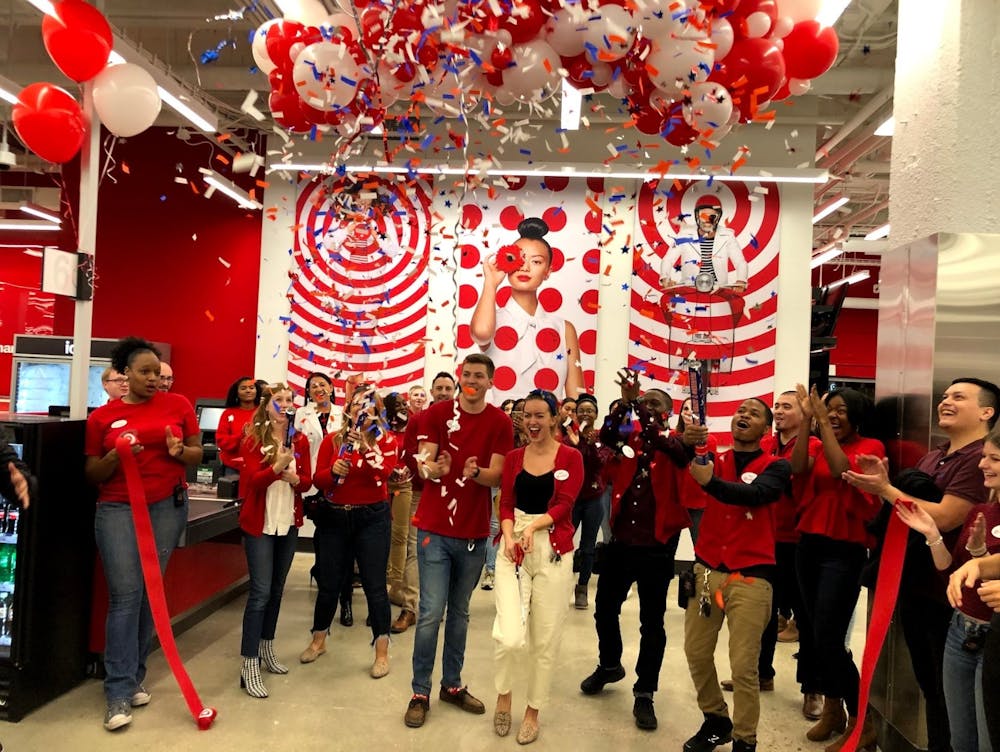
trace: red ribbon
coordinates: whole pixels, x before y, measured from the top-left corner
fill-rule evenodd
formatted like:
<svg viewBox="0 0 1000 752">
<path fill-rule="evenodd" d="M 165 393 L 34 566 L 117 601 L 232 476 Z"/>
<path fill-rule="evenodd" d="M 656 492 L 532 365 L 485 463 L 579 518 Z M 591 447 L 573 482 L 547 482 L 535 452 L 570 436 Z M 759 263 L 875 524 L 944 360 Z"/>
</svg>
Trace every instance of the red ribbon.
<svg viewBox="0 0 1000 752">
<path fill-rule="evenodd" d="M 193 717 L 201 731 L 210 727 L 217 716 L 217 710 L 203 705 L 180 657 L 170 622 L 154 534 L 148 508 L 146 495 L 136 459 L 131 448 L 135 438 L 126 433 L 116 440 L 116 447 L 127 484 L 136 535 L 136 539 L 148 600 L 157 634 L 169 666 Z"/>
<path fill-rule="evenodd" d="M 909 533 L 909 528 L 894 512 L 890 518 L 884 539 L 870 620 L 867 632 L 861 668 L 857 724 L 840 752 L 855 752 L 863 729 L 873 675 L 888 631 L 897 600 Z"/>
</svg>

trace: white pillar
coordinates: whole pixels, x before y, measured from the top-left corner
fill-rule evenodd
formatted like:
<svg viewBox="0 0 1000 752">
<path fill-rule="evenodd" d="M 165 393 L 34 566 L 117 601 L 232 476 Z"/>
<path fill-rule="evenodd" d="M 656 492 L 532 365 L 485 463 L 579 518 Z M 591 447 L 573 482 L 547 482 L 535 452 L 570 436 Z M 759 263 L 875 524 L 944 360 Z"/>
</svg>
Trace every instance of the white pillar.
<svg viewBox="0 0 1000 752">
<path fill-rule="evenodd" d="M 796 383 L 806 384 L 808 380 L 811 330 L 811 273 L 810 264 L 812 245 L 813 185 L 785 183 L 781 187 L 781 206 L 779 260 L 778 305 L 775 322 L 776 334 L 774 395 L 795 388 Z"/>
<path fill-rule="evenodd" d="M 298 194 L 294 175 L 288 178 L 288 173 L 275 172 L 270 175 L 264 197 L 265 206 L 281 207 L 275 220 L 262 218 L 261 248 L 258 296 L 257 339 L 255 353 L 254 376 L 269 382 L 285 381 L 287 377 L 288 343 L 288 322 L 281 319 L 290 315 L 291 305 L 287 297 L 290 281 L 288 273 L 291 268 L 291 256 L 288 252 L 294 241 L 294 227 L 297 221 L 295 207 Z"/>
</svg>

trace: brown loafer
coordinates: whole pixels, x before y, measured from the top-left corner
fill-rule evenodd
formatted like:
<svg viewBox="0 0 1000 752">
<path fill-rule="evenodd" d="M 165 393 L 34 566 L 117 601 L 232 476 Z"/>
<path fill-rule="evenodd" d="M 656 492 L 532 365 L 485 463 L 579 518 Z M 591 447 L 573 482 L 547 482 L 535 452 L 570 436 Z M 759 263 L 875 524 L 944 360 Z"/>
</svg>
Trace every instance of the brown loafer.
<svg viewBox="0 0 1000 752">
<path fill-rule="evenodd" d="M 510 712 L 497 710 L 494 715 L 493 723 L 496 736 L 505 737 L 509 734 L 512 724 L 512 717 Z"/>
<path fill-rule="evenodd" d="M 455 690 L 448 689 L 442 687 L 439 694 L 441 701 L 454 705 L 467 712 L 475 714 L 485 714 L 485 705 L 479 700 L 470 694 L 466 687 L 459 688 Z"/>
<path fill-rule="evenodd" d="M 402 609 L 399 616 L 391 626 L 391 632 L 394 634 L 399 634 L 405 632 L 408 628 L 416 623 L 416 616 L 414 612 L 407 609 Z"/>
<path fill-rule="evenodd" d="M 414 695 L 411 699 L 404 717 L 404 722 L 407 727 L 414 728 L 418 728 L 424 725 L 426 716 L 430 709 L 429 698 L 422 695 Z"/>
</svg>

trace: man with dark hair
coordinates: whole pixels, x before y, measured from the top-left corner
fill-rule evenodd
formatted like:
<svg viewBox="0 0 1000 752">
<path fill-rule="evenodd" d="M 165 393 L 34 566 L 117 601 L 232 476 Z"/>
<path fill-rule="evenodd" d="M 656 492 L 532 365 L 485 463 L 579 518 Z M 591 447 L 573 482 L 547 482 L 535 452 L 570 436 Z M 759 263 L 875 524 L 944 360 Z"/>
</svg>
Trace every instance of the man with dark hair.
<svg viewBox="0 0 1000 752">
<path fill-rule="evenodd" d="M 435 375 L 431 387 L 431 398 L 432 402 L 444 401 L 453 399 L 456 386 L 456 378 L 450 373 L 443 371 Z"/>
<path fill-rule="evenodd" d="M 619 618 L 621 607 L 633 583 L 637 586 L 639 601 L 640 639 L 636 670 L 637 678 L 633 687 L 635 724 L 641 729 L 654 730 L 658 724 L 652 703 L 666 645 L 664 618 L 668 588 L 674 573 L 674 559 L 681 530 L 691 525 L 689 515 L 679 502 L 677 491 L 677 470 L 686 466 L 690 458 L 688 448 L 705 440 L 708 432 L 704 426 L 687 425 L 682 439 L 665 431 L 671 410 L 671 398 L 660 389 L 649 389 L 640 399 L 638 373 L 624 368 L 619 374 L 622 398 L 600 430 L 600 442 L 617 453 L 612 463 L 611 541 L 606 547 L 595 599 L 595 620 L 599 643 L 599 665 L 580 685 L 582 693 L 592 695 L 601 692 L 606 684 L 619 681 L 627 675 L 621 663 L 623 648 Z M 633 424 L 633 413 L 638 415 L 638 425 Z"/>
<path fill-rule="evenodd" d="M 757 725 L 760 713 L 758 661 L 763 633 L 771 617 L 773 583 L 776 579 L 775 540 L 775 505 L 792 479 L 790 462 L 762 450 L 761 440 L 769 430 L 772 420 L 771 409 L 758 398 L 745 399 L 731 421 L 733 449 L 705 462 L 693 461 L 688 470 L 709 495 L 695 548 L 695 597 L 689 599 L 685 620 L 685 652 L 700 708 L 705 719 L 699 731 L 684 744 L 684 752 L 712 752 L 715 747 L 733 740 L 733 752 L 753 752 L 756 748 Z M 734 690 L 733 721 L 719 684 L 713 655 L 724 620 L 727 624 Z"/>
<path fill-rule="evenodd" d="M 984 438 L 996 420 L 1000 391 L 995 384 L 976 378 L 960 378 L 954 380 L 944 393 L 937 407 L 939 428 L 946 434 L 948 440 L 924 456 L 915 468 L 929 475 L 943 495 L 939 503 L 914 498 L 890 483 L 886 464 L 873 457 L 861 457 L 863 473 L 847 471 L 843 478 L 863 491 L 878 495 L 891 505 L 903 497 L 912 500 L 931 516 L 944 537 L 947 549 L 952 550 L 969 511 L 975 504 L 984 503 L 989 499 L 978 465 L 982 454 Z M 914 673 L 925 699 L 929 752 L 945 752 L 950 749 L 950 735 L 942 681 L 942 666 L 945 641 L 953 610 L 946 598 L 943 584 L 935 569 L 929 549 L 923 542 L 923 536 L 912 533 L 907 548 L 897 604 L 897 613 L 909 651 Z"/>
<path fill-rule="evenodd" d="M 423 414 L 421 427 L 427 434 L 420 440 L 415 466 L 426 487 L 413 520 L 418 529 L 419 608 L 413 652 L 413 694 L 403 719 L 407 727 L 422 727 L 430 708 L 431 681 L 441 620 L 446 616 L 443 656 L 443 673 L 439 698 L 470 713 L 483 714 L 486 708 L 461 682 L 469 617 L 469 601 L 484 566 L 492 507 L 490 489 L 500 484 L 505 454 L 513 449 L 513 426 L 504 412 L 485 401 L 492 384 L 493 362 L 483 354 L 471 354 L 462 363 L 460 392 L 456 401 L 434 403 Z"/>
</svg>

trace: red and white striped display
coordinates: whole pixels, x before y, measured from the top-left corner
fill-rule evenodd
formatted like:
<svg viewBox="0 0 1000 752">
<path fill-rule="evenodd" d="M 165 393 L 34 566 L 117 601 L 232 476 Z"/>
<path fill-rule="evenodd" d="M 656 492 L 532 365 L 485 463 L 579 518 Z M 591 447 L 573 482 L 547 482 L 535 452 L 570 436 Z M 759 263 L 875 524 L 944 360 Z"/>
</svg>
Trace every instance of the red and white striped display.
<svg viewBox="0 0 1000 752">
<path fill-rule="evenodd" d="M 430 248 L 430 187 L 424 180 L 413 180 L 401 183 L 369 177 L 359 194 L 349 197 L 343 193 L 344 184 L 316 178 L 302 186 L 297 202 L 297 219 L 289 295 L 290 303 L 288 381 L 301 390 L 310 371 L 328 372 L 333 379 L 338 403 L 342 404 L 345 378 L 360 372 L 383 388 L 402 387 L 423 380 L 428 288 L 428 264 Z M 366 195 L 379 195 L 370 209 L 363 205 Z"/>
<path fill-rule="evenodd" d="M 780 191 L 775 183 L 762 183 L 752 191 L 747 183 L 717 183 L 710 187 L 704 182 L 677 184 L 659 183 L 644 183 L 637 204 L 638 231 L 645 240 L 643 252 L 634 255 L 631 301 L 629 366 L 643 371 L 653 383 L 669 392 L 677 404 L 688 396 L 685 359 L 692 355 L 717 359 L 717 370 L 711 374 L 707 416 L 713 433 L 723 434 L 729 431 L 729 420 L 742 400 L 755 396 L 770 403 L 774 391 L 775 317 L 777 312 Z M 707 192 L 716 195 L 722 203 L 722 222 L 734 232 L 748 264 L 749 277 L 741 311 L 718 297 L 695 293 L 673 295 L 668 307 L 672 313 L 670 325 L 661 307 L 660 265 L 669 248 L 666 239 L 690 233 L 696 199 Z M 733 310 L 740 314 L 734 323 Z"/>
</svg>

